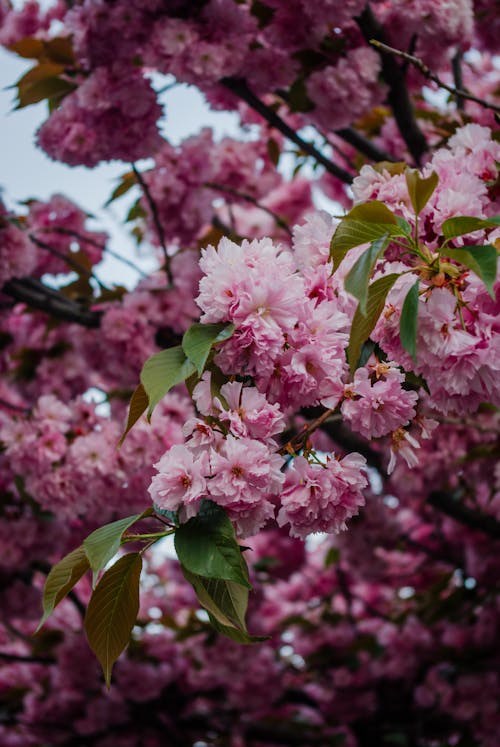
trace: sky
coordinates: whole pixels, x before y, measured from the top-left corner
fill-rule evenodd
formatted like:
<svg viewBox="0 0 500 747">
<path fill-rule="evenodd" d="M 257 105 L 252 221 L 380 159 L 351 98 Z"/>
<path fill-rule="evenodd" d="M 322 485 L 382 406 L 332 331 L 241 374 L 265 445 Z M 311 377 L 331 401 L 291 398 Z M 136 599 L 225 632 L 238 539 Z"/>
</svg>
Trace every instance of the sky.
<svg viewBox="0 0 500 747">
<path fill-rule="evenodd" d="M 16 209 L 16 203 L 31 198 L 47 199 L 53 193 L 63 193 L 98 219 L 98 228 L 106 231 L 111 235 L 110 247 L 135 261 L 145 270 L 152 269 L 151 260 L 138 258 L 135 246 L 121 223 L 126 201 L 115 203 L 104 211 L 103 206 L 115 186 L 119 176 L 129 170 L 128 164 L 117 161 L 100 165 L 96 168 L 72 167 L 50 160 L 35 144 L 35 132 L 47 117 L 47 105 L 45 101 L 13 112 L 16 91 L 9 88 L 34 64 L 0 48 L 0 165 L 0 186 L 4 200 L 10 208 Z M 178 85 L 161 94 L 166 113 L 161 123 L 161 132 L 170 142 L 175 143 L 207 126 L 212 127 L 217 138 L 238 133 L 238 116 L 232 113 L 210 111 L 198 89 L 184 85 Z M 109 255 L 99 269 L 99 276 L 104 281 L 119 278 L 120 283 L 130 287 L 138 278 Z"/>
</svg>

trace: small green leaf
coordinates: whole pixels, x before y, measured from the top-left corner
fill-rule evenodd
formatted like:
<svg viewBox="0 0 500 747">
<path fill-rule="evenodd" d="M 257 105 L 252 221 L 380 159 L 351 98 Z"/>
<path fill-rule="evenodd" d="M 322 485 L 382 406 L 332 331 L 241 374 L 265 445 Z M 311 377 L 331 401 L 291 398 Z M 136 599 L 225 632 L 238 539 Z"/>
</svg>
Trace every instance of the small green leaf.
<svg viewBox="0 0 500 747">
<path fill-rule="evenodd" d="M 399 276 L 396 272 L 380 278 L 370 285 L 368 291 L 366 309 L 366 315 L 362 315 L 359 305 L 355 313 L 351 327 L 351 331 L 348 348 L 348 358 L 350 366 L 351 376 L 357 367 L 362 347 L 365 342 L 374 328 L 381 313 L 384 307 L 386 298 L 389 291 L 392 287 Z"/>
<path fill-rule="evenodd" d="M 405 172 L 407 187 L 411 202 L 417 216 L 418 216 L 425 206 L 435 190 L 438 184 L 439 180 L 437 173 L 433 171 L 428 178 L 422 178 L 418 170 L 408 168 Z"/>
<path fill-rule="evenodd" d="M 419 281 L 417 280 L 409 290 L 405 298 L 402 309 L 400 321 L 400 339 L 402 347 L 409 353 L 415 362 L 417 357 L 416 346 L 417 325 L 418 319 L 419 293 Z"/>
<path fill-rule="evenodd" d="M 37 631 L 41 628 L 54 609 L 59 603 L 69 592 L 89 568 L 89 563 L 82 545 L 68 554 L 58 563 L 52 567 L 47 577 L 44 588 L 42 601 L 43 607 L 43 616 L 36 630 Z"/>
<path fill-rule="evenodd" d="M 182 340 L 182 348 L 186 356 L 195 366 L 200 376 L 203 372 L 204 368 L 213 345 L 226 340 L 230 338 L 234 331 L 234 325 L 230 323 L 216 323 L 210 324 L 194 323 L 185 333 Z"/>
<path fill-rule="evenodd" d="M 188 582 L 192 584 L 201 605 L 223 626 L 247 632 L 245 620 L 249 592 L 247 588 L 233 581 L 213 579 L 208 579 L 191 573 L 181 565 L 183 574 Z"/>
<path fill-rule="evenodd" d="M 36 59 L 40 58 L 44 52 L 44 42 L 40 39 L 32 37 L 26 37 L 8 46 L 8 49 L 16 53 L 20 56 L 27 59 L 31 58 Z"/>
<path fill-rule="evenodd" d="M 198 515 L 179 527 L 175 534 L 174 544 L 180 563 L 191 573 L 210 579 L 220 579 L 236 582 L 250 589 L 246 564 L 239 545 L 236 540 L 233 526 L 222 508 L 210 501 L 205 500 L 202 505 L 202 509 Z"/>
<path fill-rule="evenodd" d="M 141 382 L 149 399 L 149 406 L 147 416 L 149 421 L 156 405 L 168 392 L 174 386 L 184 381 L 195 372 L 196 367 L 186 356 L 181 346 L 175 346 L 155 354 L 148 359 L 144 365 L 140 376 Z"/>
<path fill-rule="evenodd" d="M 19 109 L 46 99 L 50 100 L 55 98 L 59 101 L 65 96 L 75 90 L 78 87 L 73 83 L 58 77 L 47 77 L 36 81 L 31 85 L 24 87 L 18 88 L 18 102 L 15 108 Z"/>
<path fill-rule="evenodd" d="M 133 515 L 102 526 L 93 532 L 84 540 L 83 545 L 84 549 L 94 575 L 104 568 L 107 564 L 117 553 L 120 546 L 122 537 L 125 531 L 132 525 L 141 519 L 152 514 L 152 509 L 150 508 L 142 513 Z"/>
<path fill-rule="evenodd" d="M 139 384 L 132 395 L 130 402 L 126 427 L 118 443 L 118 447 L 122 445 L 128 433 L 146 410 L 149 404 L 149 399 L 142 384 Z"/>
<path fill-rule="evenodd" d="M 460 263 L 474 272 L 484 283 L 490 296 L 495 299 L 494 286 L 497 276 L 497 264 L 498 256 L 497 251 L 493 245 L 467 246 L 458 249 L 447 249 L 446 253 L 448 257 Z"/>
<path fill-rule="evenodd" d="M 365 243 L 381 238 L 385 234 L 392 237 L 397 237 L 406 235 L 395 216 L 382 202 L 372 201 L 355 206 L 340 222 L 332 238 L 330 246 L 330 257 L 333 261 L 334 270 L 336 270 L 350 249 Z"/>
<path fill-rule="evenodd" d="M 131 189 L 136 183 L 136 177 L 134 172 L 128 172 L 120 178 L 119 183 L 112 192 L 105 204 L 105 207 L 109 206 L 112 202 L 123 195 Z"/>
<path fill-rule="evenodd" d="M 484 219 L 468 216 L 458 216 L 444 221 L 441 228 L 443 235 L 447 240 L 483 229 L 496 227 L 500 226 L 500 216 L 494 216 L 488 219 Z"/>
<path fill-rule="evenodd" d="M 128 643 L 139 609 L 139 583 L 142 566 L 142 558 L 140 553 L 132 553 L 123 556 L 103 575 L 90 600 L 85 617 L 85 630 L 89 644 L 101 664 L 107 686 L 110 686 L 112 667 Z"/>
<path fill-rule="evenodd" d="M 388 241 L 388 236 L 386 232 L 380 239 L 373 241 L 370 247 L 360 256 L 351 269 L 345 279 L 344 284 L 345 289 L 359 300 L 361 313 L 366 314 L 366 303 L 369 281 L 375 264 L 386 248 Z"/>
</svg>

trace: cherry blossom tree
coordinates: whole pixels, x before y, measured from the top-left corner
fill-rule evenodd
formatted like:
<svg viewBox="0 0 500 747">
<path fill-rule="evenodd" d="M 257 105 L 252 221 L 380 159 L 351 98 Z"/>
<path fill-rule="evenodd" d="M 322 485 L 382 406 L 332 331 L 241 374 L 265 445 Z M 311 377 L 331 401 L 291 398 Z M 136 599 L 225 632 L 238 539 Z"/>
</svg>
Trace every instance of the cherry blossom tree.
<svg viewBox="0 0 500 747">
<path fill-rule="evenodd" d="M 104 747 L 333 745 L 347 747 L 497 747 L 499 726 L 500 352 L 498 250 L 500 246 L 498 10 L 494 2 L 466 0 L 308 0 L 89 0 L 15 3 L 0 0 L 0 44 L 33 65 L 15 84 L 17 109 L 46 100 L 47 117 L 35 136 L 49 158 L 74 166 L 123 161 L 123 173 L 108 201 L 126 204 L 126 227 L 157 268 L 148 274 L 119 252 L 116 259 L 134 267 L 139 282 L 127 291 L 120 276 L 105 284 L 98 274 L 110 240 L 88 213 L 63 194 L 0 209 L 0 512 L 0 742 L 7 747 Z M 241 136 L 217 138 L 207 127 L 175 146 L 160 134 L 165 94 L 180 83 L 198 87 L 211 109 L 235 112 Z M 161 550 L 172 537 L 177 557 Z M 100 406 L 87 395 L 100 391 Z"/>
</svg>

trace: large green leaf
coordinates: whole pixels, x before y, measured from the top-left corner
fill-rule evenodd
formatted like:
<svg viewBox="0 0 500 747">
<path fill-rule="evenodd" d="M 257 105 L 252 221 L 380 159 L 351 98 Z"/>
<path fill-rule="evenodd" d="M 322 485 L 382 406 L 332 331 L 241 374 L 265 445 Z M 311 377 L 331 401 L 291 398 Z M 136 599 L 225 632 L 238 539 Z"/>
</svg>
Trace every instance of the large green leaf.
<svg viewBox="0 0 500 747">
<path fill-rule="evenodd" d="M 385 234 L 395 237 L 404 236 L 404 232 L 393 213 L 380 201 L 371 201 L 354 207 L 340 222 L 332 238 L 330 246 L 330 257 L 333 261 L 334 270 L 336 270 L 350 249 L 360 245 L 380 238 Z"/>
<path fill-rule="evenodd" d="M 89 562 L 82 545 L 68 554 L 58 563 L 52 567 L 47 577 L 44 588 L 42 601 L 43 607 L 43 616 L 37 628 L 37 631 L 41 628 L 54 609 L 59 603 L 71 590 L 89 568 Z"/>
<path fill-rule="evenodd" d="M 194 323 L 185 333 L 182 340 L 182 348 L 186 356 L 195 366 L 200 376 L 203 372 L 204 368 L 213 345 L 230 338 L 234 331 L 234 325 L 226 323 L 216 323 L 210 324 Z"/>
<path fill-rule="evenodd" d="M 411 202 L 417 216 L 423 209 L 435 190 L 439 181 L 437 173 L 433 171 L 428 178 L 423 178 L 417 170 L 408 168 L 405 172 L 407 187 Z"/>
<path fill-rule="evenodd" d="M 181 566 L 184 575 L 187 581 L 192 584 L 201 605 L 223 626 L 247 632 L 245 618 L 248 602 L 249 589 L 233 581 L 204 578 L 198 575 L 190 573 L 185 567 Z"/>
<path fill-rule="evenodd" d="M 400 339 L 402 347 L 410 354 L 416 363 L 416 342 L 418 315 L 419 287 L 418 278 L 410 289 L 407 294 L 403 304 L 400 321 Z"/>
<path fill-rule="evenodd" d="M 233 526 L 222 508 L 210 501 L 204 501 L 202 511 L 177 529 L 174 540 L 176 551 L 180 562 L 189 572 L 209 579 L 217 579 L 234 581 L 250 589 L 246 564 L 239 545 L 236 540 Z"/>
<path fill-rule="evenodd" d="M 113 665 L 128 643 L 139 609 L 139 583 L 142 566 L 141 553 L 130 553 L 122 557 L 104 574 L 91 597 L 85 618 L 85 630 L 89 644 L 100 662 L 105 677 L 106 685 L 110 686 L 111 674 Z"/>
<path fill-rule="evenodd" d="M 344 284 L 345 289 L 359 300 L 361 312 L 366 314 L 366 302 L 369 282 L 375 263 L 384 251 L 388 242 L 388 234 L 386 233 L 379 239 L 373 241 L 371 245 L 358 259 L 349 272 L 345 279 Z"/>
<path fill-rule="evenodd" d="M 374 328 L 379 317 L 384 307 L 387 295 L 396 280 L 400 276 L 396 272 L 382 277 L 377 280 L 369 286 L 366 307 L 366 315 L 362 314 L 359 305 L 355 313 L 351 327 L 351 331 L 348 348 L 348 357 L 351 374 L 356 370 L 363 344 L 368 338 Z"/>
<path fill-rule="evenodd" d="M 483 219 L 470 216 L 458 216 L 444 221 L 441 228 L 443 235 L 447 240 L 483 229 L 496 227 L 500 225 L 500 216 L 494 216 L 488 219 Z"/>
<path fill-rule="evenodd" d="M 121 543 L 122 536 L 127 529 L 142 518 L 151 515 L 153 509 L 149 509 L 139 514 L 132 515 L 105 525 L 92 532 L 83 542 L 83 547 L 94 575 L 104 568 L 107 564 L 117 553 Z"/>
<path fill-rule="evenodd" d="M 452 259 L 457 261 L 474 272 L 484 283 L 491 297 L 494 299 L 495 295 L 493 287 L 497 277 L 497 266 L 498 254 L 496 248 L 492 245 L 483 245 L 481 246 L 466 246 L 459 249 L 450 249 L 446 250 L 446 254 Z"/>
<path fill-rule="evenodd" d="M 144 364 L 140 377 L 143 387 L 149 398 L 148 419 L 150 419 L 153 411 L 158 402 L 165 396 L 172 387 L 184 381 L 195 372 L 196 367 L 186 356 L 181 346 L 175 346 L 153 355 Z"/>
<path fill-rule="evenodd" d="M 149 398 L 142 384 L 139 384 L 133 393 L 130 401 L 127 421 L 125 429 L 117 445 L 121 446 L 128 433 L 146 410 L 149 404 Z"/>
</svg>

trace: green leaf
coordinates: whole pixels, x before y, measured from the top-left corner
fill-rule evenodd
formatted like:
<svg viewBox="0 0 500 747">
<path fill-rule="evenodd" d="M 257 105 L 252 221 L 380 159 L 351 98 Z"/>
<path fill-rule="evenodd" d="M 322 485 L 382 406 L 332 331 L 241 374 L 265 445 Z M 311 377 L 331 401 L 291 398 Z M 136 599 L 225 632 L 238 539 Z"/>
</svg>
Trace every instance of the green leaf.
<svg viewBox="0 0 500 747">
<path fill-rule="evenodd" d="M 441 228 L 443 235 L 447 240 L 483 229 L 496 227 L 500 225 L 500 216 L 494 216 L 488 219 L 484 219 L 468 216 L 458 216 L 444 221 Z"/>
<path fill-rule="evenodd" d="M 174 544 L 180 562 L 190 573 L 198 575 L 208 579 L 219 579 L 236 582 L 250 589 L 246 564 L 239 545 L 236 540 L 233 526 L 222 508 L 210 501 L 205 500 L 202 505 L 202 509 L 198 515 L 179 527 L 175 533 Z"/>
<path fill-rule="evenodd" d="M 152 514 L 152 509 L 150 508 L 139 514 L 132 515 L 105 525 L 92 532 L 83 542 L 84 549 L 94 575 L 104 568 L 107 564 L 117 553 L 120 546 L 122 537 L 125 531 L 132 525 L 141 519 Z"/>
<path fill-rule="evenodd" d="M 112 202 L 123 195 L 133 187 L 136 183 L 136 177 L 134 172 L 128 172 L 122 176 L 119 183 L 115 188 L 106 202 L 105 207 L 109 206 Z"/>
<path fill-rule="evenodd" d="M 58 77 L 44 77 L 43 79 L 35 81 L 30 85 L 18 88 L 18 102 L 15 108 L 19 109 L 46 99 L 56 99 L 59 101 L 65 96 L 75 90 L 78 87 L 73 83 Z"/>
<path fill-rule="evenodd" d="M 392 287 L 399 276 L 396 272 L 380 278 L 370 285 L 368 291 L 366 309 L 366 315 L 362 314 L 359 305 L 355 313 L 351 327 L 351 331 L 348 348 L 348 358 L 350 366 L 351 376 L 356 370 L 362 347 L 365 342 L 374 328 L 379 317 L 384 307 L 386 298 L 389 291 Z"/>
<path fill-rule="evenodd" d="M 350 249 L 360 245 L 380 238 L 386 234 L 393 237 L 404 236 L 405 232 L 399 224 L 395 215 L 380 201 L 371 201 L 354 207 L 340 222 L 332 238 L 330 246 L 330 257 L 333 261 L 334 270 L 336 270 Z"/>
<path fill-rule="evenodd" d="M 490 296 L 495 300 L 495 295 L 493 287 L 497 277 L 497 262 L 498 256 L 496 248 L 492 245 L 485 245 L 481 246 L 466 246 L 459 249 L 447 249 L 446 253 L 449 258 L 457 261 L 474 272 L 484 283 Z"/>
<path fill-rule="evenodd" d="M 110 684 L 113 665 L 128 643 L 139 609 L 139 583 L 142 566 L 141 553 L 130 553 L 122 557 L 104 574 L 91 597 L 85 617 L 85 630 L 89 644 L 101 664 L 108 689 Z"/>
<path fill-rule="evenodd" d="M 36 630 L 36 632 L 41 628 L 54 609 L 59 603 L 69 592 L 89 568 L 89 563 L 82 545 L 68 554 L 58 563 L 52 567 L 47 577 L 44 588 L 42 601 L 43 609 L 43 616 Z"/>
<path fill-rule="evenodd" d="M 188 582 L 192 584 L 201 605 L 223 626 L 247 632 L 245 618 L 248 602 L 249 589 L 235 582 L 226 580 L 204 578 L 198 575 L 190 573 L 185 567 L 181 566 L 183 574 Z"/>
<path fill-rule="evenodd" d="M 439 181 L 437 173 L 433 171 L 428 178 L 422 178 L 418 170 L 408 168 L 405 172 L 407 187 L 411 202 L 417 216 L 418 216 L 425 206 L 435 190 Z"/>
<path fill-rule="evenodd" d="M 268 636 L 253 636 L 236 628 L 222 625 L 214 616 L 208 613 L 211 626 L 219 633 L 239 643 L 247 644 L 263 642 L 270 639 Z"/>
<path fill-rule="evenodd" d="M 419 297 L 419 281 L 417 280 L 407 293 L 402 309 L 400 321 L 400 339 L 402 347 L 409 353 L 416 363 L 416 342 L 418 315 Z"/>
<path fill-rule="evenodd" d="M 181 346 L 175 346 L 155 354 L 148 359 L 144 365 L 140 376 L 141 382 L 149 399 L 149 406 L 147 416 L 149 421 L 156 405 L 168 392 L 174 386 L 184 381 L 195 372 L 196 367 L 186 356 Z"/>
<path fill-rule="evenodd" d="M 209 324 L 195 323 L 185 332 L 182 341 L 182 348 L 186 356 L 194 365 L 200 376 L 203 372 L 204 368 L 213 345 L 226 340 L 230 338 L 234 331 L 234 324 L 230 323 L 217 323 Z"/>
<path fill-rule="evenodd" d="M 118 447 L 122 445 L 128 433 L 146 410 L 149 404 L 149 399 L 142 384 L 139 384 L 132 395 L 130 402 L 126 427 L 118 443 Z"/>
<path fill-rule="evenodd" d="M 388 236 L 386 232 L 380 239 L 375 240 L 367 250 L 360 256 L 351 269 L 345 279 L 344 284 L 345 289 L 359 300 L 361 312 L 366 314 L 366 302 L 369 280 L 376 262 L 384 251 L 388 242 Z"/>
</svg>

